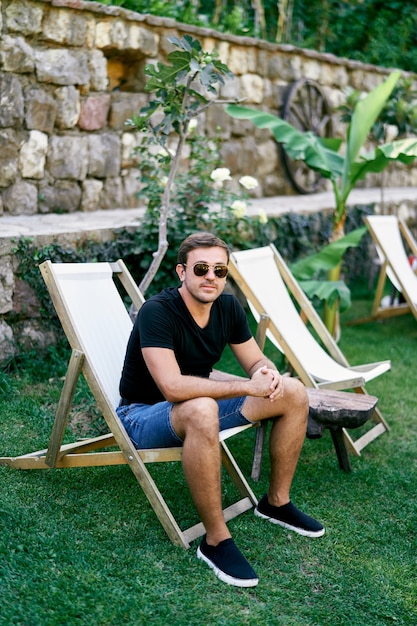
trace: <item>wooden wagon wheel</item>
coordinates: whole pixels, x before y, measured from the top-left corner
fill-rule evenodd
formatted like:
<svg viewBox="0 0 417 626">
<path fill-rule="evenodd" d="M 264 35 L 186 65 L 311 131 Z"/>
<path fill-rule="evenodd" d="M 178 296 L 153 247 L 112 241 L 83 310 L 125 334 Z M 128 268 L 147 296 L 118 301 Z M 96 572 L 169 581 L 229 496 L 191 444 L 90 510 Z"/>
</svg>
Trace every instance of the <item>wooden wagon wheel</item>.
<svg viewBox="0 0 417 626">
<path fill-rule="evenodd" d="M 311 79 L 301 78 L 288 86 L 284 99 L 282 110 L 282 118 L 301 131 L 311 131 L 319 137 L 332 137 L 332 123 L 330 107 L 324 92 L 318 83 Z M 301 161 L 295 161 L 289 158 L 280 144 L 281 158 L 287 175 L 294 189 L 301 194 L 316 192 L 323 188 L 325 182 L 320 173 L 310 169 Z"/>
</svg>

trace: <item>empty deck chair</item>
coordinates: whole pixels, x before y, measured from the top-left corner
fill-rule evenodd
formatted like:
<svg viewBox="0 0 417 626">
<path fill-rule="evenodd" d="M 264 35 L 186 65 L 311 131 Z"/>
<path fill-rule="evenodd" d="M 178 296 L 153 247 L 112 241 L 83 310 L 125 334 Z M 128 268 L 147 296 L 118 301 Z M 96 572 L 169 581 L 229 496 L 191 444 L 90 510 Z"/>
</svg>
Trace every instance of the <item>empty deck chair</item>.
<svg viewBox="0 0 417 626">
<path fill-rule="evenodd" d="M 411 312 L 417 320 L 417 277 L 410 264 L 406 250 L 406 245 L 412 256 L 417 257 L 417 244 L 406 224 L 395 215 L 374 215 L 364 218 L 374 242 L 381 265 L 376 291 L 372 308 L 371 315 L 351 322 L 351 324 L 355 324 L 379 319 L 383 319 Z M 384 295 L 387 279 L 396 290 L 403 295 L 404 302 L 393 302 L 388 306 L 383 306 L 381 302 Z"/>
<path fill-rule="evenodd" d="M 267 335 L 284 354 L 293 370 L 307 387 L 347 390 L 351 389 L 358 393 L 366 393 L 364 384 L 390 369 L 390 360 L 356 366 L 351 366 L 330 334 L 313 306 L 304 293 L 274 245 L 265 247 L 232 253 L 229 269 L 230 274 L 242 291 L 257 321 L 264 315 L 267 320 Z M 358 457 L 365 446 L 389 428 L 377 407 L 372 416 L 373 426 L 355 441 L 345 428 L 343 431 L 348 449 Z M 315 331 L 316 336 L 311 333 L 304 317 Z M 298 309 L 294 302 L 298 302 Z"/>
</svg>

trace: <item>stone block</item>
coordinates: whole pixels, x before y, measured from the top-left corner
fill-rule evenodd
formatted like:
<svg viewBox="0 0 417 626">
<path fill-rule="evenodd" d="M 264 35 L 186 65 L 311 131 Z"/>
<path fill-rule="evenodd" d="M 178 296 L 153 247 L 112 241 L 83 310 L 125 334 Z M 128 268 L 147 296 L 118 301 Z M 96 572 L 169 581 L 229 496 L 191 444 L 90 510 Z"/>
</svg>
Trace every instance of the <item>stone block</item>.
<svg viewBox="0 0 417 626">
<path fill-rule="evenodd" d="M 57 113 L 57 105 L 54 98 L 45 91 L 41 89 L 29 89 L 25 94 L 25 105 L 26 113 L 25 117 L 26 127 L 29 129 L 34 129 L 48 133 L 52 133 L 54 126 Z"/>
<path fill-rule="evenodd" d="M 272 138 L 270 140 L 257 144 L 257 174 L 259 177 L 263 177 L 279 169 L 279 164 L 278 145 Z"/>
<path fill-rule="evenodd" d="M 85 179 L 82 184 L 82 189 L 81 210 L 86 212 L 91 211 L 96 211 L 99 207 L 100 195 L 103 188 L 103 182 L 99 180 L 93 179 Z"/>
<path fill-rule="evenodd" d="M 101 129 L 107 125 L 107 119 L 110 107 L 111 99 L 110 94 L 99 94 L 95 95 L 89 96 L 87 98 L 81 101 L 81 107 L 78 125 L 81 129 L 89 131 Z"/>
<path fill-rule="evenodd" d="M 252 103 L 256 104 L 260 104 L 263 102 L 264 92 L 264 83 L 263 78 L 255 74 L 245 74 L 241 76 L 241 84 L 242 96 L 248 104 Z"/>
<path fill-rule="evenodd" d="M 5 211 L 13 215 L 32 215 L 37 212 L 38 192 L 37 186 L 25 181 L 18 181 L 7 188 L 3 194 L 3 203 Z"/>
<path fill-rule="evenodd" d="M 156 33 L 134 23 L 128 24 L 127 37 L 124 45 L 124 49 L 129 50 L 133 50 L 142 52 L 145 55 L 149 57 L 156 57 L 158 52 L 159 35 Z"/>
<path fill-rule="evenodd" d="M 241 97 L 241 84 L 239 78 L 235 77 L 232 79 L 226 79 L 225 84 L 220 87 L 219 93 L 221 99 L 226 100 L 239 100 Z"/>
<path fill-rule="evenodd" d="M 92 50 L 88 56 L 88 61 L 90 72 L 90 89 L 93 91 L 104 91 L 107 89 L 109 81 L 107 71 L 107 60 L 101 50 Z"/>
<path fill-rule="evenodd" d="M 24 319 L 35 319 L 41 317 L 40 310 L 40 303 L 35 291 L 28 283 L 28 282 L 17 277 L 15 280 L 13 296 L 13 316 L 17 319 L 23 320 Z"/>
<path fill-rule="evenodd" d="M 107 178 L 104 182 L 103 188 L 100 199 L 100 209 L 116 209 L 122 207 L 123 197 L 123 191 L 122 182 L 120 176 L 115 178 Z"/>
<path fill-rule="evenodd" d="M 69 86 L 57 88 L 55 94 L 57 110 L 56 119 L 56 127 L 63 129 L 67 129 L 75 127 L 78 121 L 81 109 L 80 100 L 80 94 L 77 88 L 72 85 Z"/>
<path fill-rule="evenodd" d="M 4 367 L 13 359 L 16 353 L 16 349 L 14 339 L 12 328 L 3 320 L 0 320 L 0 365 Z"/>
<path fill-rule="evenodd" d="M 38 81 L 60 85 L 89 85 L 90 79 L 90 71 L 88 63 L 88 56 L 86 52 L 82 51 L 64 49 L 64 48 L 55 49 L 37 50 L 35 55 L 36 63 L 36 70 Z"/>
<path fill-rule="evenodd" d="M 25 0 L 12 0 L 12 1 L 5 10 L 5 23 L 9 32 L 19 32 L 25 35 L 33 35 L 41 32 L 42 28 L 43 8 Z"/>
<path fill-rule="evenodd" d="M 8 72 L 23 73 L 29 73 L 34 71 L 35 62 L 34 51 L 25 41 L 22 37 L 12 37 L 4 35 L 0 42 L 0 65 L 2 69 Z"/>
<path fill-rule="evenodd" d="M 225 165 L 234 173 L 240 173 L 257 177 L 257 171 L 258 155 L 257 144 L 253 136 L 248 136 L 237 142 L 228 142 L 223 145 L 221 152 Z"/>
<path fill-rule="evenodd" d="M 71 135 L 59 136 L 53 135 L 50 140 L 47 161 L 47 166 L 51 175 L 55 178 L 60 179 L 65 179 L 82 180 L 86 178 L 88 167 L 88 136 L 75 136 Z"/>
<path fill-rule="evenodd" d="M 29 138 L 21 145 L 19 159 L 19 168 L 23 178 L 42 179 L 44 176 L 45 161 L 48 147 L 48 137 L 46 134 L 36 130 L 29 131 Z"/>
<path fill-rule="evenodd" d="M 122 177 L 123 191 L 123 206 L 130 208 L 134 208 L 139 206 L 142 204 L 138 198 L 138 193 L 141 188 L 141 183 L 138 177 L 138 171 L 135 169 L 131 169 Z"/>
<path fill-rule="evenodd" d="M 272 55 L 269 62 L 268 71 L 268 77 L 272 80 L 278 80 L 291 83 L 304 75 L 304 73 L 300 56 L 288 53 L 282 54 Z"/>
<path fill-rule="evenodd" d="M 231 117 L 226 112 L 223 106 L 215 104 L 206 109 L 206 126 L 207 134 L 211 137 L 219 137 L 224 140 L 229 139 L 231 134 Z"/>
<path fill-rule="evenodd" d="M 110 21 L 101 21 L 96 24 L 96 47 L 100 49 L 112 49 L 123 50 L 127 41 L 128 37 L 127 24 L 121 20 L 115 19 Z"/>
<path fill-rule="evenodd" d="M 50 345 L 56 344 L 56 338 L 53 331 L 45 329 L 45 324 L 40 320 L 24 320 L 13 325 L 14 340 L 17 352 L 21 354 L 26 351 L 34 350 L 39 351 L 43 351 Z"/>
<path fill-rule="evenodd" d="M 98 49 L 101 49 L 109 47 L 111 42 L 111 34 L 112 24 L 110 21 L 100 20 L 96 25 L 95 44 Z"/>
<path fill-rule="evenodd" d="M 89 158 L 88 175 L 97 178 L 105 178 L 109 177 L 113 178 L 119 175 L 121 164 L 121 142 L 119 136 L 114 133 L 104 133 L 102 134 L 93 134 L 88 137 L 89 153 Z"/>
<path fill-rule="evenodd" d="M 77 183 L 66 180 L 58 180 L 52 185 L 47 185 L 40 190 L 39 197 L 39 211 L 42 213 L 71 213 L 79 210 L 81 202 L 81 188 Z"/>
<path fill-rule="evenodd" d="M 303 75 L 307 78 L 316 81 L 320 83 L 322 82 L 321 69 L 321 64 L 318 60 L 314 59 L 306 59 L 303 63 Z"/>
<path fill-rule="evenodd" d="M 126 92 L 116 92 L 112 94 L 112 101 L 109 119 L 109 126 L 114 129 L 121 130 L 126 127 L 126 121 L 139 113 L 142 108 L 147 104 L 148 98 L 146 94 L 141 94 Z"/>
<path fill-rule="evenodd" d="M 11 74 L 0 74 L 0 127 L 6 128 L 11 127 L 16 125 L 21 126 L 22 118 L 23 118 L 24 106 L 22 87 L 19 79 Z"/>
<path fill-rule="evenodd" d="M 248 56 L 248 49 L 240 46 L 233 46 L 229 51 L 228 66 L 231 71 L 236 75 L 241 75 L 246 73 L 249 71 Z"/>
<path fill-rule="evenodd" d="M 143 133 L 123 133 L 121 142 L 122 146 L 122 159 L 121 168 L 131 168 L 139 163 L 139 156 L 135 153 L 135 149 L 142 144 L 142 141 L 145 136 Z"/>
<path fill-rule="evenodd" d="M 52 8 L 46 14 L 43 23 L 42 38 L 50 42 L 54 42 L 70 46 L 85 46 L 88 32 L 88 17 L 82 13 L 78 13 L 65 9 L 60 9 Z"/>
<path fill-rule="evenodd" d="M 15 282 L 13 269 L 12 258 L 10 255 L 0 256 L 0 314 L 4 314 L 13 310 L 13 294 Z"/>
<path fill-rule="evenodd" d="M 15 133 L 11 130 L 0 130 L 0 187 L 7 187 L 15 182 L 18 170 L 18 157 L 19 153 L 18 151 L 19 147 Z"/>
</svg>

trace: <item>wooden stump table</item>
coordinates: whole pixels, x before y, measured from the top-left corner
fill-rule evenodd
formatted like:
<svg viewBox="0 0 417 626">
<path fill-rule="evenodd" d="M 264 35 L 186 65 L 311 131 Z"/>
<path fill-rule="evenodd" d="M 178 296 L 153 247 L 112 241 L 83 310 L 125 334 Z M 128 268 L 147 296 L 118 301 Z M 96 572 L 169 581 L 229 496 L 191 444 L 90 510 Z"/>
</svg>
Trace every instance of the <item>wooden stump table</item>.
<svg viewBox="0 0 417 626">
<path fill-rule="evenodd" d="M 309 399 L 309 414 L 307 432 L 307 438 L 314 439 L 322 437 L 324 430 L 329 429 L 338 459 L 340 469 L 350 472 L 352 468 L 343 432 L 344 428 L 352 429 L 363 425 L 370 419 L 378 401 L 376 397 L 370 395 L 324 389 L 306 388 Z M 251 476 L 253 480 L 259 480 L 266 432 L 269 420 L 265 420 L 260 426 L 257 432 Z"/>
</svg>

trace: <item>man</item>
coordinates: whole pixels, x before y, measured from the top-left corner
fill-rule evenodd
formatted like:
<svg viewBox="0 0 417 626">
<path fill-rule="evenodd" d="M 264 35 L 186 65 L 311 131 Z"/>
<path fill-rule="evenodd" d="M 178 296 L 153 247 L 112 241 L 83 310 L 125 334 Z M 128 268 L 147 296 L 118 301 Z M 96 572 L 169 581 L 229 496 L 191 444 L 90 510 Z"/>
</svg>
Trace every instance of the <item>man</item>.
<svg viewBox="0 0 417 626">
<path fill-rule="evenodd" d="M 218 437 L 219 430 L 274 417 L 270 438 L 271 474 L 269 489 L 255 508 L 255 515 L 306 536 L 317 537 L 324 534 L 323 525 L 297 509 L 290 500 L 290 487 L 305 436 L 308 411 L 308 399 L 303 385 L 295 379 L 281 376 L 272 362 L 265 357 L 251 334 L 244 311 L 234 296 L 223 293 L 226 281 L 229 253 L 226 243 L 210 233 L 201 232 L 187 237 L 179 247 L 176 271 L 181 282 L 180 288 L 168 288 L 148 300 L 140 309 L 128 344 L 120 385 L 121 402 L 117 412 L 134 444 L 140 448 L 183 446 L 183 469 L 194 503 L 207 532 L 197 551 L 197 556 L 208 564 L 222 581 L 235 586 L 250 587 L 258 583 L 257 575 L 235 544 L 223 518 L 221 498 L 221 464 Z M 217 381 L 209 377 L 213 367 L 219 360 L 227 343 L 249 379 Z"/>
</svg>

